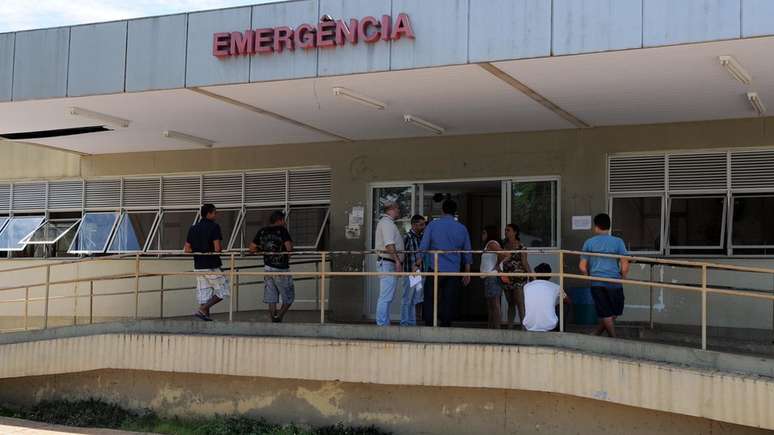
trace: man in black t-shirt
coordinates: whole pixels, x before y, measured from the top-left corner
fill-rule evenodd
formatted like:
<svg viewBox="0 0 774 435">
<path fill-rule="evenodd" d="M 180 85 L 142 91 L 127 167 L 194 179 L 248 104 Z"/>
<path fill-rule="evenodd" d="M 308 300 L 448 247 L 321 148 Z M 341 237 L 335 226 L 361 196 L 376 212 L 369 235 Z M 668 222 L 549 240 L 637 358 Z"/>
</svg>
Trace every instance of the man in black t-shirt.
<svg viewBox="0 0 774 435">
<path fill-rule="evenodd" d="M 194 272 L 216 272 L 220 274 L 207 274 L 197 276 L 197 301 L 199 305 L 198 310 L 194 312 L 194 316 L 205 321 L 211 321 L 210 314 L 210 308 L 224 299 L 229 294 L 229 284 L 221 269 L 222 263 L 219 255 L 194 255 Z M 211 204 L 206 204 L 201 207 L 201 219 L 189 229 L 184 249 L 185 253 L 218 253 L 222 251 L 222 236 L 220 227 L 215 221 L 217 214 L 215 206 Z"/>
<path fill-rule="evenodd" d="M 286 227 L 285 213 L 281 211 L 276 211 L 271 214 L 269 225 L 258 231 L 249 247 L 250 251 L 254 253 L 260 251 L 264 253 L 264 264 L 266 272 L 289 272 L 289 254 L 293 248 L 292 239 Z M 265 278 L 264 303 L 268 304 L 271 322 L 281 322 L 284 316 L 292 304 L 295 296 L 293 278 L 289 275 L 267 275 Z M 282 295 L 282 304 L 278 313 L 276 307 Z"/>
</svg>

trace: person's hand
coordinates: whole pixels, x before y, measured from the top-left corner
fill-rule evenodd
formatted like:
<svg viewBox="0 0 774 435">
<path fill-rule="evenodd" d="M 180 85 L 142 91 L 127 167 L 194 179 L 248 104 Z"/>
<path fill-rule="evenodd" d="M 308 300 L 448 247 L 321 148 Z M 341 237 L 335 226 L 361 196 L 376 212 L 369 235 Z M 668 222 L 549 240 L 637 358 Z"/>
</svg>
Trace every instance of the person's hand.
<svg viewBox="0 0 774 435">
<path fill-rule="evenodd" d="M 463 276 L 462 280 L 463 286 L 467 287 L 470 284 L 471 278 L 470 276 Z"/>
<path fill-rule="evenodd" d="M 395 265 L 395 272 L 401 273 L 402 271 L 403 273 L 403 268 L 401 263 L 400 262 L 396 262 Z"/>
</svg>

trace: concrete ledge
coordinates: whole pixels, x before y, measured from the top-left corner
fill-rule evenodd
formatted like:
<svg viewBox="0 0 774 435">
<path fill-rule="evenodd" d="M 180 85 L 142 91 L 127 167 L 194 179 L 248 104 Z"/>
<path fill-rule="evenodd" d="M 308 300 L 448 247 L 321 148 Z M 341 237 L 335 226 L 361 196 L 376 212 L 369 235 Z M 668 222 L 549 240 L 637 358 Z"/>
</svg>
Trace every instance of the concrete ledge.
<svg viewBox="0 0 774 435">
<path fill-rule="evenodd" d="M 236 322 L 232 323 L 164 320 L 145 320 L 62 327 L 50 329 L 0 334 L 0 345 L 6 344 L 108 334 L 183 334 L 307 338 L 420 343 L 479 344 L 515 346 L 536 346 L 578 351 L 588 353 L 681 366 L 690 368 L 769 378 L 774 379 L 774 359 L 744 355 L 740 355 L 668 345 L 567 333 L 533 333 L 520 331 L 450 328 L 400 327 L 379 328 L 371 325 L 307 324 L 283 324 Z"/>
</svg>

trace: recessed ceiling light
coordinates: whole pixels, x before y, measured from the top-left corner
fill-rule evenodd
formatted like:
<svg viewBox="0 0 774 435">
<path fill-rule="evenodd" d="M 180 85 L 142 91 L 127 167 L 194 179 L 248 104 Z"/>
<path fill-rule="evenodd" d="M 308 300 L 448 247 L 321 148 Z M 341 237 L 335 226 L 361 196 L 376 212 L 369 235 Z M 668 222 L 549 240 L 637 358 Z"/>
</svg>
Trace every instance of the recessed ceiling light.
<svg viewBox="0 0 774 435">
<path fill-rule="evenodd" d="M 215 142 L 211 140 L 187 134 L 175 131 L 170 130 L 162 132 L 162 135 L 166 138 L 178 140 L 189 143 L 203 146 L 209 148 L 213 147 Z"/>
<path fill-rule="evenodd" d="M 429 131 L 437 135 L 441 135 L 445 133 L 446 129 L 442 127 L 423 119 L 409 114 L 404 114 L 404 121 Z"/>
<path fill-rule="evenodd" d="M 385 110 L 386 104 L 382 102 L 364 95 L 355 92 L 345 88 L 338 87 L 334 87 L 332 90 L 335 96 L 343 97 L 355 102 L 365 105 L 378 110 Z"/>
<path fill-rule="evenodd" d="M 720 63 L 729 73 L 733 78 L 742 83 L 746 85 L 750 84 L 752 79 L 750 75 L 734 57 L 726 55 L 718 57 Z"/>
</svg>

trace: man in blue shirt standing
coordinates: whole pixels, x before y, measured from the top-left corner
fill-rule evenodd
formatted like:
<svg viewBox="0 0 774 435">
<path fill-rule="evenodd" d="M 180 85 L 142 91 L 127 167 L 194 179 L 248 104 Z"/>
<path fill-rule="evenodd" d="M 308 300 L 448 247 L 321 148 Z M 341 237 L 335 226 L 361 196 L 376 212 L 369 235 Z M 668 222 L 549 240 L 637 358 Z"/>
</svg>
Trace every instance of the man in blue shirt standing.
<svg viewBox="0 0 774 435">
<path fill-rule="evenodd" d="M 457 211 L 457 204 L 452 200 L 445 200 L 442 205 L 443 216 L 429 224 L 424 232 L 420 246 L 420 251 L 471 251 L 471 244 L 467 228 L 455 220 L 454 216 Z M 461 287 L 469 284 L 470 276 L 461 277 L 457 276 L 441 276 L 438 281 L 439 297 L 439 324 L 443 327 L 449 327 L 454 317 L 454 305 Z M 473 260 L 471 253 L 447 253 L 438 255 L 438 273 L 450 272 L 459 273 L 463 264 L 465 273 L 470 271 Z M 434 281 L 432 277 L 425 280 L 423 311 L 423 316 L 426 326 L 433 326 L 434 290 Z M 431 271 L 435 268 L 433 255 L 428 255 L 429 267 Z M 417 260 L 417 267 L 422 268 L 422 255 Z"/>
<path fill-rule="evenodd" d="M 596 312 L 600 322 L 593 335 L 601 335 L 605 330 L 610 337 L 615 337 L 614 320 L 623 313 L 624 305 L 624 296 L 622 284 L 616 283 L 592 281 L 591 286 L 591 293 L 594 300 Z M 594 236 L 586 241 L 582 247 L 583 252 L 620 255 L 628 255 L 623 240 L 609 234 L 611 226 L 611 218 L 606 214 L 600 214 L 594 217 Z M 594 256 L 582 256 L 579 265 L 581 273 L 594 277 L 613 279 L 625 279 L 629 269 L 629 260 Z"/>
</svg>

